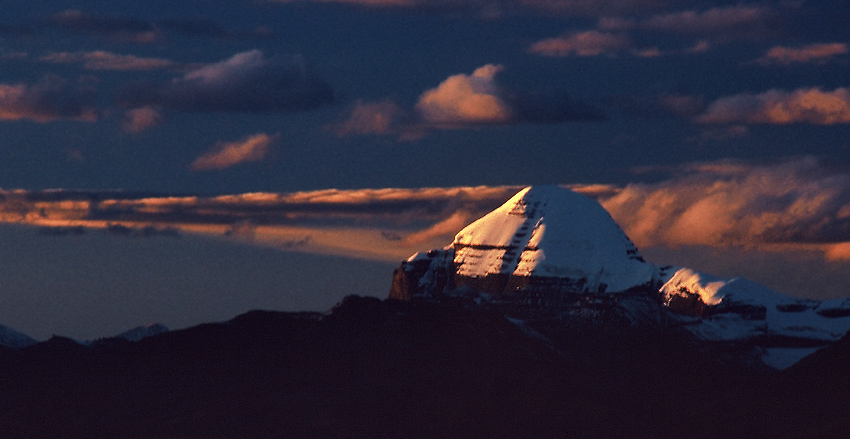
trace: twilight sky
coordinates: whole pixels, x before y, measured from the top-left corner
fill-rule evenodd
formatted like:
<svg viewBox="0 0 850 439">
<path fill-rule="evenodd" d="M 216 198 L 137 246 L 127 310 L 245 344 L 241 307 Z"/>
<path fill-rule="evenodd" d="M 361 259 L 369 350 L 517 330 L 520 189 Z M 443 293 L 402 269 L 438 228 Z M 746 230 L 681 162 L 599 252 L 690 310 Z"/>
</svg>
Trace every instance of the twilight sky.
<svg viewBox="0 0 850 439">
<path fill-rule="evenodd" d="M 41 218 L 27 207 L 3 221 L 67 226 L 72 218 L 104 233 L 48 237 L 15 227 L 3 229 L 7 258 L 18 264 L 5 272 L 0 301 L 0 323 L 31 332 L 64 330 L 33 325 L 56 317 L 22 316 L 27 296 L 59 294 L 52 273 L 73 273 L 56 258 L 38 257 L 45 245 L 85 249 L 97 266 L 100 248 L 133 256 L 141 242 L 160 242 L 171 263 L 228 252 L 208 249 L 189 257 L 195 241 L 161 236 L 112 243 L 106 221 L 124 221 L 135 227 L 228 237 L 214 245 L 238 245 L 244 261 L 288 258 L 280 272 L 302 275 L 298 260 L 353 266 L 387 282 L 359 289 L 385 295 L 393 264 L 410 252 L 447 244 L 455 232 L 527 184 L 568 184 L 597 198 L 653 262 L 682 264 L 727 276 L 744 275 L 786 293 L 819 297 L 850 296 L 850 163 L 850 4 L 836 1 L 731 2 L 643 0 L 352 0 L 48 1 L 4 4 L 0 24 L 0 182 L 6 206 L 47 189 L 64 189 L 62 200 L 116 199 L 127 206 L 129 216 L 102 219 L 50 204 Z M 122 323 L 159 317 L 138 310 L 159 308 L 143 297 L 166 297 L 169 280 L 130 295 Z M 220 310 L 196 318 L 227 318 L 250 307 L 326 306 L 289 299 L 222 303 Z M 103 270 L 102 281 L 77 286 L 121 291 L 129 269 L 141 273 L 154 257 Z M 249 281 L 228 283 L 230 291 L 210 286 L 177 300 L 182 305 L 213 302 L 244 287 L 263 289 Z M 227 210 L 198 226 L 198 205 Z M 184 287 L 206 276 L 199 267 L 185 272 Z M 145 216 L 142 206 L 170 206 L 158 217 Z M 56 313 L 66 317 L 77 312 L 72 301 Z M 77 325 L 67 331 L 89 336 L 93 329 Z M 33 271 L 29 284 L 14 273 Z M 229 205 L 219 196 L 234 195 Z"/>
</svg>

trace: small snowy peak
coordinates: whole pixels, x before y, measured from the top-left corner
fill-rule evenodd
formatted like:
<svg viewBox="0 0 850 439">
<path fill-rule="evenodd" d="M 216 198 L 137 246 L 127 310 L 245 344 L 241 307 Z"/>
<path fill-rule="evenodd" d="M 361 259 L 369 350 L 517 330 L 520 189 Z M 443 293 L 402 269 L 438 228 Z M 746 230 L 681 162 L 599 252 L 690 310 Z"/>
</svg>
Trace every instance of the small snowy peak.
<svg viewBox="0 0 850 439">
<path fill-rule="evenodd" d="M 167 327 L 161 324 L 157 323 L 148 325 L 140 326 L 130 329 L 113 337 L 127 340 L 133 342 L 139 341 L 145 338 L 170 331 Z"/>
<path fill-rule="evenodd" d="M 0 346 L 16 349 L 21 349 L 36 344 L 37 341 L 26 335 L 4 326 L 0 325 Z"/>
<path fill-rule="evenodd" d="M 652 279 L 655 268 L 644 261 L 633 244 L 598 202 L 568 189 L 554 185 L 526 187 L 501 206 L 463 229 L 456 236 L 453 244 L 458 275 L 477 278 L 493 275 L 560 278 L 578 280 L 588 291 L 618 292 L 648 284 Z"/>
<path fill-rule="evenodd" d="M 725 280 L 686 268 L 671 271 L 660 290 L 665 306 L 678 316 L 686 329 L 699 338 L 708 341 L 757 341 L 765 350 L 763 362 L 774 367 L 783 368 L 795 363 L 819 348 L 844 336 L 850 329 L 850 302 L 846 299 L 819 301 L 795 298 L 772 291 L 768 288 L 742 278 Z"/>
</svg>

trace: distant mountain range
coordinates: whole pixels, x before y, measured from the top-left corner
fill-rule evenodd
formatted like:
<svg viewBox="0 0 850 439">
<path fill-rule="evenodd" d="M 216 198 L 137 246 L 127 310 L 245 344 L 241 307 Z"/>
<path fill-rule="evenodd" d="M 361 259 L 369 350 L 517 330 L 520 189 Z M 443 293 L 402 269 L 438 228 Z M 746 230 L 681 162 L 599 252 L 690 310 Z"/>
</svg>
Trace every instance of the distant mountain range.
<svg viewBox="0 0 850 439">
<path fill-rule="evenodd" d="M 388 300 L 350 296 L 327 313 L 250 312 L 230 320 L 171 332 L 157 324 L 84 344 L 57 336 L 40 343 L 0 327 L 0 388 L 0 437 L 31 438 L 74 437 L 100 438 L 383 437 L 503 437 L 708 438 L 845 437 L 850 428 L 850 335 L 850 302 L 791 299 L 745 279 L 720 279 L 682 267 L 657 267 L 645 261 L 630 240 L 595 201 L 555 185 L 526 188 L 500 207 L 460 231 L 451 245 L 413 255 L 394 272 Z"/>
</svg>

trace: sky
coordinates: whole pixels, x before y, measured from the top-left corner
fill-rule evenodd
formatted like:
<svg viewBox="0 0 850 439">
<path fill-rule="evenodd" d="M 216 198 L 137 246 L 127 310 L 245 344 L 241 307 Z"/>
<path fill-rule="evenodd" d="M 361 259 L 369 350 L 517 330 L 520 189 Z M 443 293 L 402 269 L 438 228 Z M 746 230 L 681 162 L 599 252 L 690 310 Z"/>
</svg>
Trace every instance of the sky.
<svg viewBox="0 0 850 439">
<path fill-rule="evenodd" d="M 820 298 L 850 296 L 850 62 L 850 6 L 844 2 L 784 1 L 775 2 L 572 0 L 384 0 L 44 1 L 36 3 L 4 2 L 0 25 L 0 168 L 5 270 L 0 288 L 0 323 L 43 337 L 55 332 L 82 337 L 158 320 L 176 326 L 227 318 L 250 308 L 326 308 L 339 298 L 333 286 L 361 276 L 355 293 L 385 295 L 393 266 L 412 252 L 445 246 L 456 232 L 527 184 L 563 184 L 597 198 L 652 262 L 686 265 L 723 276 L 745 276 L 788 294 Z M 225 265 L 231 282 L 207 282 Z M 319 265 L 325 274 L 320 287 L 307 275 Z M 60 234 L 20 225 L 66 227 Z M 90 304 L 114 303 L 117 308 L 106 312 Z M 116 265 L 116 253 L 132 259 Z M 36 312 L 52 303 L 53 314 Z M 99 271 L 96 283 L 85 271 Z"/>
</svg>

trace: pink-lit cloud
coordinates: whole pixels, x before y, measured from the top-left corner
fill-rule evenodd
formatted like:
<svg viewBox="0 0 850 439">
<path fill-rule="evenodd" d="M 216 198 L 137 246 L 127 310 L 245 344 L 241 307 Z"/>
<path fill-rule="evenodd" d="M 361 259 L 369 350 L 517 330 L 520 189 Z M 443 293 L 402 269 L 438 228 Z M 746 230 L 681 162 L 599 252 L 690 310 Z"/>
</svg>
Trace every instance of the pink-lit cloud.
<svg viewBox="0 0 850 439">
<path fill-rule="evenodd" d="M 707 124 L 786 124 L 801 123 L 825 125 L 850 123 L 850 89 L 838 88 L 832 91 L 824 91 L 818 88 L 809 88 L 790 91 L 772 90 L 759 94 L 741 94 L 720 98 L 710 104 L 704 113 L 697 118 L 697 122 Z"/>
<path fill-rule="evenodd" d="M 125 111 L 124 118 L 122 125 L 125 130 L 129 132 L 138 133 L 160 124 L 163 120 L 163 117 L 161 113 L 157 108 L 147 106 L 145 107 L 135 108 Z"/>
<path fill-rule="evenodd" d="M 682 246 L 701 245 L 719 247 L 739 246 L 761 248 L 780 245 L 801 246 L 821 249 L 828 258 L 840 259 L 846 248 L 844 243 L 850 240 L 850 175 L 830 172 L 817 159 L 806 158 L 773 165 L 757 166 L 743 163 L 721 162 L 690 166 L 687 174 L 657 184 L 630 184 L 613 196 L 600 199 L 602 204 L 638 246 Z"/>
<path fill-rule="evenodd" d="M 839 55 L 850 53 L 850 46 L 845 43 L 827 43 L 825 44 L 814 44 L 798 47 L 794 47 L 774 46 L 767 51 L 764 56 L 758 58 L 755 62 L 760 64 L 767 65 L 774 64 L 787 65 L 795 63 L 823 63 Z"/>
<path fill-rule="evenodd" d="M 541 40 L 531 45 L 529 51 L 536 54 L 557 57 L 561 57 L 573 55 L 580 56 L 595 56 L 603 54 L 614 54 L 630 47 L 632 41 L 627 35 L 620 33 L 613 33 L 592 30 Z"/>
<path fill-rule="evenodd" d="M 472 74 L 459 74 L 451 75 L 437 86 L 422 93 L 412 111 L 405 111 L 392 101 L 387 100 L 370 103 L 358 103 L 347 120 L 335 128 L 339 135 L 366 134 L 387 134 L 398 135 L 401 140 L 417 139 L 430 129 L 449 129 L 488 125 L 552 123 L 579 120 L 597 121 L 604 120 L 604 115 L 594 107 L 574 101 L 562 93 L 517 92 L 505 88 L 497 80 L 497 74 L 505 68 L 500 65 L 488 64 L 474 70 Z"/>
<path fill-rule="evenodd" d="M 98 113 L 94 106 L 95 96 L 94 90 L 86 86 L 71 84 L 61 78 L 50 76 L 33 85 L 20 83 L 14 84 L 0 84 L 0 120 L 14 121 L 19 120 L 30 120 L 43 123 L 62 119 L 93 122 L 97 120 Z"/>
<path fill-rule="evenodd" d="M 82 63 L 83 68 L 90 70 L 122 70 L 126 71 L 135 70 L 149 70 L 173 68 L 178 64 L 169 60 L 158 58 L 151 58 L 139 57 L 131 55 L 120 55 L 105 51 L 94 51 L 92 52 L 54 52 L 44 56 L 39 60 L 52 63 Z"/>
<path fill-rule="evenodd" d="M 327 83 L 315 73 L 303 57 L 279 55 L 268 57 L 259 49 L 238 53 L 223 61 L 199 66 L 168 82 L 156 84 L 138 84 L 125 90 L 119 100 L 125 107 L 157 106 L 191 112 L 287 112 L 308 110 L 334 102 L 333 91 Z"/>
<path fill-rule="evenodd" d="M 512 113 L 508 105 L 500 98 L 499 88 L 495 81 L 495 76 L 502 70 L 504 66 L 489 64 L 476 69 L 471 75 L 459 74 L 451 76 L 444 81 L 436 88 L 424 92 L 416 105 L 417 110 L 424 120 L 432 124 L 440 126 L 505 123 L 511 119 Z"/>
<path fill-rule="evenodd" d="M 642 29 L 646 30 L 670 32 L 685 34 L 710 34 L 724 36 L 731 34 L 750 34 L 763 31 L 772 14 L 772 10 L 766 6 L 758 5 L 739 5 L 717 7 L 702 11 L 692 10 L 655 15 L 639 22 L 637 26 Z"/>
<path fill-rule="evenodd" d="M 197 158 L 190 166 L 192 170 L 200 171 L 209 170 L 219 170 L 228 168 L 243 163 L 260 161 L 265 157 L 277 137 L 262 133 L 258 133 L 234 142 L 224 142 L 220 143 L 210 151 Z"/>
<path fill-rule="evenodd" d="M 385 100 L 374 102 L 368 102 L 358 101 L 354 106 L 348 118 L 343 122 L 334 127 L 337 134 L 341 136 L 354 135 L 386 135 L 395 133 L 399 128 L 400 124 L 408 117 L 405 111 L 397 104 L 391 100 L 385 98 Z"/>
</svg>

